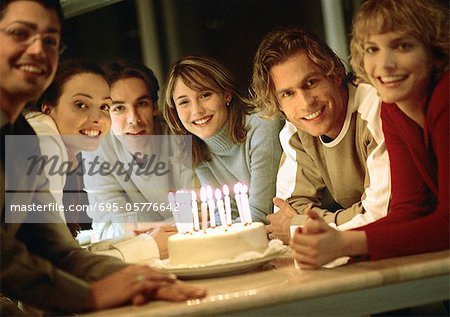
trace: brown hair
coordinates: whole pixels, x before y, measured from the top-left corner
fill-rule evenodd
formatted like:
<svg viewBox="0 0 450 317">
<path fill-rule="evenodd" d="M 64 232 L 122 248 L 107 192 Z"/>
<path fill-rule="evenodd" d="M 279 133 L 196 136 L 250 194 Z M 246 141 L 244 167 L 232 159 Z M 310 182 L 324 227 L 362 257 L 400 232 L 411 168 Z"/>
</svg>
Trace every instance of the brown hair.
<svg viewBox="0 0 450 317">
<path fill-rule="evenodd" d="M 364 54 L 364 44 L 370 34 L 378 34 L 393 31 L 403 31 L 408 33 L 424 44 L 430 51 L 433 57 L 432 82 L 436 81 L 442 73 L 448 70 L 449 54 L 449 11 L 430 0 L 367 0 L 360 8 L 353 18 L 353 25 L 352 36 L 350 45 L 351 57 L 351 65 L 358 77 L 369 83 L 363 62 Z"/>
<path fill-rule="evenodd" d="M 144 65 L 133 61 L 120 60 L 120 61 L 108 63 L 103 68 L 106 73 L 108 78 L 111 85 L 117 81 L 123 79 L 134 78 L 141 79 L 146 85 L 147 89 L 151 96 L 152 102 L 156 102 L 158 100 L 158 96 L 159 86 L 158 81 L 152 70 Z"/>
<path fill-rule="evenodd" d="M 207 88 L 220 93 L 229 92 L 232 96 L 229 106 L 227 106 L 228 118 L 226 124 L 228 130 L 228 134 L 232 141 L 236 143 L 241 143 L 245 140 L 247 132 L 245 128 L 246 118 L 246 114 L 250 113 L 251 109 L 237 91 L 234 78 L 230 72 L 221 64 L 217 61 L 209 57 L 199 56 L 186 56 L 175 62 L 170 69 L 166 79 L 161 98 L 162 98 L 163 114 L 172 132 L 179 135 L 192 135 L 193 140 L 192 149 L 192 160 L 194 167 L 211 157 L 205 143 L 198 137 L 189 132 L 183 125 L 178 115 L 175 103 L 172 97 L 176 80 L 179 78 L 190 88 L 197 91 Z M 182 145 L 185 150 L 187 145 Z"/>
<path fill-rule="evenodd" d="M 46 104 L 55 107 L 58 103 L 63 91 L 65 84 L 77 75 L 82 74 L 92 74 L 97 75 L 101 77 L 109 84 L 109 82 L 105 72 L 96 64 L 92 62 L 87 60 L 77 59 L 70 59 L 72 60 L 67 60 L 60 63 L 56 72 L 54 79 L 48 88 L 44 92 L 39 99 L 36 105 L 37 111 L 41 111 L 42 105 Z"/>
<path fill-rule="evenodd" d="M 40 98 L 35 106 L 37 111 L 41 111 L 43 104 L 52 107 L 56 107 L 63 92 L 65 85 L 74 77 L 80 74 L 92 74 L 102 77 L 108 84 L 108 81 L 105 73 L 99 66 L 92 62 L 85 60 L 80 60 L 75 59 L 71 60 L 67 60 L 61 63 L 58 68 L 53 81 Z M 76 237 L 81 228 L 77 221 L 79 216 L 79 212 L 66 209 L 67 226 L 73 236 Z M 78 193 L 73 192 L 69 189 L 67 194 L 64 190 L 63 198 L 68 200 L 70 204 L 82 204 L 84 194 L 81 187 L 76 189 L 81 191 Z M 82 184 L 83 180 L 79 173 L 74 173 L 72 172 L 66 176 L 66 186 L 68 181 L 69 177 L 74 181 Z M 77 160 L 80 161 L 82 155 L 77 155 Z"/>
<path fill-rule="evenodd" d="M 280 64 L 299 52 L 304 51 L 313 62 L 320 68 L 324 75 L 332 79 L 340 79 L 344 86 L 347 81 L 345 68 L 342 62 L 336 54 L 323 42 L 313 34 L 301 29 L 286 29 L 271 32 L 264 37 L 261 42 L 254 58 L 252 80 L 250 90 L 252 104 L 260 111 L 262 111 L 262 116 L 269 118 L 279 116 L 283 118 L 285 117 L 281 110 L 275 94 L 275 88 L 269 72 L 273 66 Z"/>
</svg>

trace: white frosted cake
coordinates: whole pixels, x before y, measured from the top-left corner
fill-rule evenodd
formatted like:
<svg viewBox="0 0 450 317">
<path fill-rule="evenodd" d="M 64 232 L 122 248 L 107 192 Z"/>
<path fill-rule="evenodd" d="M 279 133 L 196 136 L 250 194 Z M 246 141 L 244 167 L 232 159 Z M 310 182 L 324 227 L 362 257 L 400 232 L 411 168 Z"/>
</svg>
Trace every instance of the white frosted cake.
<svg viewBox="0 0 450 317">
<path fill-rule="evenodd" d="M 206 264 L 218 260 L 230 260 L 235 258 L 244 252 L 255 251 L 263 253 L 268 248 L 268 239 L 263 223 L 255 222 L 249 225 L 244 225 L 240 223 L 236 223 L 228 227 L 226 232 L 223 227 L 208 228 L 206 234 L 203 230 L 196 232 L 185 234 L 176 234 L 169 237 L 168 244 L 169 259 L 171 265 L 197 265 Z"/>
</svg>

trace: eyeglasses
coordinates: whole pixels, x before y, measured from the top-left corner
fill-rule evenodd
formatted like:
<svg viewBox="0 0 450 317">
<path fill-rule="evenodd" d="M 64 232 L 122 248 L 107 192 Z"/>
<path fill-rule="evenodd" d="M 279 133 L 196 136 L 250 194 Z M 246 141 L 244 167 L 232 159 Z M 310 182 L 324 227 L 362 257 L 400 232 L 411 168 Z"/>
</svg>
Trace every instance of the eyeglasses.
<svg viewBox="0 0 450 317">
<path fill-rule="evenodd" d="M 32 45 L 35 41 L 40 40 L 45 49 L 53 52 L 57 52 L 61 55 L 66 50 L 67 46 L 61 42 L 60 35 L 57 33 L 54 34 L 50 33 L 41 34 L 30 28 L 23 26 L 18 27 L 12 27 L 4 29 L 0 29 L 0 32 L 11 38 L 15 42 L 25 47 Z"/>
</svg>

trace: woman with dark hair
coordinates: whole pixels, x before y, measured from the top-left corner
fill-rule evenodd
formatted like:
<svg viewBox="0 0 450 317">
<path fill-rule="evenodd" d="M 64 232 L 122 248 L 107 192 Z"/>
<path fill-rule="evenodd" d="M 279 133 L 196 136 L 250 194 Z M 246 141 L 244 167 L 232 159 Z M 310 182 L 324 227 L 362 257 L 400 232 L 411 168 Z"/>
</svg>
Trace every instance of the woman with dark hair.
<svg viewBox="0 0 450 317">
<path fill-rule="evenodd" d="M 252 112 L 252 108 L 248 106 L 238 92 L 231 74 L 224 66 L 211 58 L 199 56 L 187 56 L 174 63 L 167 77 L 163 93 L 163 113 L 165 118 L 174 134 L 187 135 L 192 135 L 192 161 L 197 175 L 202 185 L 209 185 L 214 188 L 221 188 L 225 184 L 232 188 L 235 183 L 241 182 L 249 186 L 249 199 L 250 209 L 253 220 L 266 223 L 266 216 L 273 211 L 272 199 L 275 193 L 275 183 L 281 152 L 281 148 L 278 138 L 278 134 L 282 127 L 282 121 L 265 121 Z M 191 144 L 184 144 L 185 148 Z"/>
<path fill-rule="evenodd" d="M 83 167 L 80 154 L 81 151 L 93 151 L 98 147 L 100 142 L 109 131 L 111 123 L 109 109 L 111 105 L 110 88 L 105 74 L 101 68 L 90 62 L 78 60 L 72 60 L 61 63 L 56 73 L 54 80 L 41 97 L 37 104 L 37 111 L 28 112 L 26 118 L 39 137 L 41 150 L 43 158 L 48 158 L 45 168 L 50 184 L 50 189 L 55 197 L 58 204 L 64 205 L 65 215 L 62 215 L 66 221 L 74 237 L 81 228 L 86 229 L 90 227 L 90 218 L 85 214 L 89 204 L 86 194 L 83 190 Z M 55 166 L 54 161 L 60 162 Z"/>
</svg>

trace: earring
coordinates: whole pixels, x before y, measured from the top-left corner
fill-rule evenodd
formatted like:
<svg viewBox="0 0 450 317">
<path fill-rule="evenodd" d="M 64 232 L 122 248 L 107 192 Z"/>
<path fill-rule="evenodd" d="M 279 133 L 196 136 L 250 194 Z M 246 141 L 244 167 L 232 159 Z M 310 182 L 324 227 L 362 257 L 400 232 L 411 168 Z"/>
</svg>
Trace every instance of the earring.
<svg viewBox="0 0 450 317">
<path fill-rule="evenodd" d="M 226 104 L 226 106 L 229 106 L 230 105 L 230 101 L 229 100 Z"/>
</svg>

